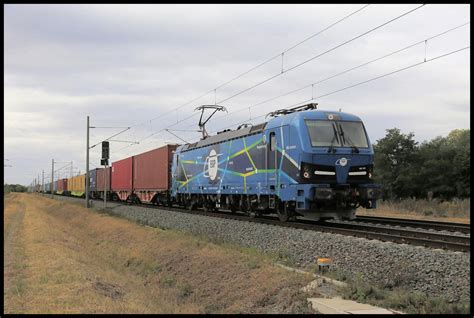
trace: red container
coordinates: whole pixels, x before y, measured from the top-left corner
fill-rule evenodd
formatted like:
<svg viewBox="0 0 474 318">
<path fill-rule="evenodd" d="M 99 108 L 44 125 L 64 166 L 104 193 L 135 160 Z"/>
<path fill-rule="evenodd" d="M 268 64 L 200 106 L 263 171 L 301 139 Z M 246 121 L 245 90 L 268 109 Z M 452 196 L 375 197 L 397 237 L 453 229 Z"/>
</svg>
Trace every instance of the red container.
<svg viewBox="0 0 474 318">
<path fill-rule="evenodd" d="M 111 178 L 112 184 L 112 191 L 132 191 L 133 187 L 132 179 L 133 165 L 133 157 L 129 157 L 116 162 L 112 162 L 112 168 L 111 172 L 112 174 Z"/>
<path fill-rule="evenodd" d="M 67 191 L 67 180 L 66 178 L 64 179 L 60 179 L 58 182 L 58 191 Z"/>
<path fill-rule="evenodd" d="M 96 191 L 100 191 L 100 192 L 104 191 L 104 175 L 105 168 L 97 168 L 96 173 Z M 106 176 L 107 180 L 105 180 L 106 182 L 106 189 L 109 190 L 111 189 L 110 177 L 111 169 L 113 168 L 109 167 L 107 169 L 107 174 Z"/>
<path fill-rule="evenodd" d="M 172 153 L 177 147 L 177 145 L 168 145 L 134 156 L 133 169 L 133 187 L 134 191 L 163 191 L 168 190 L 171 185 L 171 175 Z"/>
</svg>

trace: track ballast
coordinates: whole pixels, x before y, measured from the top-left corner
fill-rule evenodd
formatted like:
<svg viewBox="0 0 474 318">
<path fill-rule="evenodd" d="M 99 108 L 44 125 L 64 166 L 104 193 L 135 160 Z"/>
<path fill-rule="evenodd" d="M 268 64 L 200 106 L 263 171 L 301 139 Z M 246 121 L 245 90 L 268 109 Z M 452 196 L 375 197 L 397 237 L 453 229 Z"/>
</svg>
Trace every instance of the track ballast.
<svg viewBox="0 0 474 318">
<path fill-rule="evenodd" d="M 331 233 L 357 237 L 372 240 L 377 240 L 402 244 L 407 244 L 454 251 L 465 252 L 470 252 L 470 236 L 462 236 L 451 233 L 439 232 L 422 232 L 415 229 L 404 229 L 388 227 L 383 227 L 367 224 L 354 224 L 338 222 L 317 222 L 306 220 L 299 220 L 291 222 L 280 222 L 277 217 L 265 216 L 254 218 L 241 213 L 234 213 L 221 211 L 215 212 L 208 212 L 200 210 L 188 210 L 181 208 L 151 205 L 149 204 L 132 204 L 140 207 L 192 214 L 230 219 L 264 224 L 276 226 Z M 430 229 L 437 229 L 436 225 L 439 223 L 445 225 L 449 224 L 446 222 L 433 222 L 423 223 L 435 225 Z M 377 218 L 379 223 L 384 221 L 387 218 Z M 124 202 L 112 201 L 112 202 L 130 205 Z M 95 201 L 103 201 L 99 199 Z"/>
</svg>

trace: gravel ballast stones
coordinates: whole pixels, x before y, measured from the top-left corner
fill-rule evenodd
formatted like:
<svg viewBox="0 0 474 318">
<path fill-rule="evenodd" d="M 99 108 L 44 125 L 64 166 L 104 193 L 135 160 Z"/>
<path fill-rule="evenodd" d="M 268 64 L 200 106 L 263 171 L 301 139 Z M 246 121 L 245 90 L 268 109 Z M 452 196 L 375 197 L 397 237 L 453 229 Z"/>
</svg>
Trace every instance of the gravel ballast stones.
<svg viewBox="0 0 474 318">
<path fill-rule="evenodd" d="M 262 251 L 288 256 L 300 266 L 315 264 L 318 257 L 327 257 L 332 259 L 333 267 L 352 275 L 360 273 L 363 279 L 375 283 L 380 283 L 387 287 L 403 287 L 432 296 L 443 296 L 454 302 L 468 302 L 470 298 L 470 254 L 457 252 L 438 250 L 416 246 L 378 241 L 333 234 L 219 218 L 119 204 L 114 202 L 107 202 L 108 213 L 156 227 L 180 230 L 197 235 L 203 235 L 218 241 L 237 244 L 241 246 L 257 248 Z M 62 200 L 78 202 L 76 198 L 59 197 Z M 93 201 L 93 207 L 102 207 L 103 202 Z"/>
</svg>

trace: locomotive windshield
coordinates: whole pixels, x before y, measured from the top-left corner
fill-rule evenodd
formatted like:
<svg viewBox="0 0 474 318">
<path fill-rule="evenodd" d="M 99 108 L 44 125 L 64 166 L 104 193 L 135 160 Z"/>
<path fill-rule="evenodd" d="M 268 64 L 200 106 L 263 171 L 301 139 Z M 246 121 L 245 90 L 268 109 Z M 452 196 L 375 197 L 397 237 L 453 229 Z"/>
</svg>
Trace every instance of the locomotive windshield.
<svg viewBox="0 0 474 318">
<path fill-rule="evenodd" d="M 367 137 L 362 122 L 339 121 L 319 120 L 304 120 L 308 129 L 312 147 L 328 147 L 332 146 L 337 147 L 360 147 L 364 148 L 368 147 Z"/>
</svg>

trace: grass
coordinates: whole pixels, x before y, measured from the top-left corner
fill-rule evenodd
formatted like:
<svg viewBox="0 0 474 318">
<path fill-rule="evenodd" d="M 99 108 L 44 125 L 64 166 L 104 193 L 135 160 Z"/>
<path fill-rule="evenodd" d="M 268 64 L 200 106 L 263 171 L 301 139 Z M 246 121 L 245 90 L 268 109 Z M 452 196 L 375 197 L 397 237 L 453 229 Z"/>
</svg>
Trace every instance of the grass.
<svg viewBox="0 0 474 318">
<path fill-rule="evenodd" d="M 224 313 L 312 312 L 299 292 L 312 278 L 294 273 L 289 273 L 272 265 L 272 259 L 251 248 L 237 248 L 233 245 L 217 243 L 174 230 L 163 231 L 156 228 L 144 227 L 120 218 L 97 213 L 76 205 L 28 194 L 15 194 L 25 205 L 25 216 L 22 225 L 22 244 L 27 262 L 12 269 L 16 271 L 12 278 L 19 278 L 18 272 L 24 272 L 21 284 L 15 284 L 19 293 L 14 297 L 5 297 L 5 312 L 34 313 Z M 263 306 L 259 305 L 259 299 L 266 299 Z M 13 226 L 7 224 L 9 219 L 4 215 L 6 226 Z M 6 196 L 7 202 L 13 198 Z"/>
<path fill-rule="evenodd" d="M 454 199 L 450 201 L 442 201 L 436 198 L 431 200 L 408 198 L 397 201 L 385 201 L 379 200 L 377 203 L 377 208 L 373 210 L 358 209 L 357 214 L 363 214 L 374 215 L 386 213 L 396 215 L 414 216 L 429 219 L 442 219 L 449 221 L 468 223 L 470 222 L 470 199 Z"/>
<path fill-rule="evenodd" d="M 344 281 L 347 285 L 343 287 L 338 288 L 344 299 L 348 299 L 363 303 L 367 303 L 372 305 L 401 311 L 410 314 L 466 314 L 470 313 L 470 303 L 453 303 L 444 297 L 435 297 L 418 292 L 413 292 L 401 287 L 401 283 L 405 280 L 410 279 L 410 275 L 405 275 L 401 274 L 394 278 L 394 284 L 389 284 L 385 283 L 377 284 L 370 283 L 364 280 L 361 274 L 351 275 L 339 270 L 331 270 L 324 275 L 340 281 Z"/>
<path fill-rule="evenodd" d="M 20 313 L 25 307 L 28 297 L 28 286 L 26 281 L 25 272 L 28 268 L 24 244 L 24 206 L 21 201 L 19 195 L 15 193 L 11 193 L 5 196 L 4 219 L 4 301 L 12 305 L 8 307 L 8 311 L 12 313 Z"/>
</svg>

